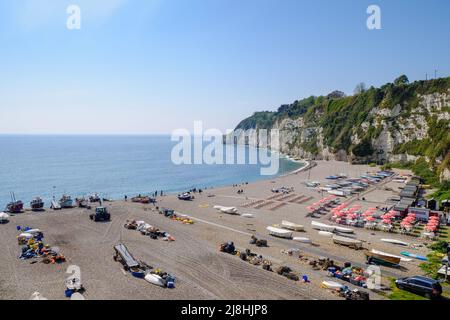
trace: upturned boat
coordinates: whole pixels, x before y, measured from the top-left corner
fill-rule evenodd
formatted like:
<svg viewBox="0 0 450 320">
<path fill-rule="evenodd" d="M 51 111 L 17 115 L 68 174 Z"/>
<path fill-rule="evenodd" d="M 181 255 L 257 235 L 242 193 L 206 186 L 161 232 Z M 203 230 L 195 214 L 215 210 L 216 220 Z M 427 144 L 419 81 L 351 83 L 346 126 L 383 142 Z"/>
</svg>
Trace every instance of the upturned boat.
<svg viewBox="0 0 450 320">
<path fill-rule="evenodd" d="M 297 224 L 284 220 L 283 220 L 281 224 L 281 226 L 282 228 L 294 231 L 304 231 L 304 226 L 302 225 Z"/>
<path fill-rule="evenodd" d="M 322 223 L 314 221 L 312 221 L 311 224 L 313 229 L 319 230 L 321 231 L 334 232 L 336 228 L 335 226 L 329 225 Z"/>
<path fill-rule="evenodd" d="M 270 235 L 281 238 L 290 239 L 292 239 L 293 234 L 292 231 L 290 231 L 274 227 L 270 226 L 266 228 L 268 230 Z"/>
<path fill-rule="evenodd" d="M 366 251 L 365 253 L 366 257 L 376 264 L 378 264 L 388 266 L 398 266 L 401 260 L 401 258 L 400 257 L 396 257 L 392 255 L 388 255 L 384 253 L 380 252 L 373 252 Z"/>
<path fill-rule="evenodd" d="M 336 244 L 347 246 L 355 249 L 359 249 L 362 248 L 362 241 L 356 239 L 340 236 L 335 235 L 334 237 L 333 235 L 333 242 Z"/>
</svg>

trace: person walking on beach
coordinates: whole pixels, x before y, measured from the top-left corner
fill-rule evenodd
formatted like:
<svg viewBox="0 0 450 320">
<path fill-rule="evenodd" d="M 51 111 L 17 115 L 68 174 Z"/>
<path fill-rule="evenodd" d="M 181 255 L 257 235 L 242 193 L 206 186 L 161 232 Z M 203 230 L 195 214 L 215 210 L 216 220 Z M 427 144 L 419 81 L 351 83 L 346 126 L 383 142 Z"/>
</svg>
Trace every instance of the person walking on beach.
<svg viewBox="0 0 450 320">
<path fill-rule="evenodd" d="M 128 198 L 126 194 L 124 197 L 125 202 L 126 202 Z"/>
</svg>

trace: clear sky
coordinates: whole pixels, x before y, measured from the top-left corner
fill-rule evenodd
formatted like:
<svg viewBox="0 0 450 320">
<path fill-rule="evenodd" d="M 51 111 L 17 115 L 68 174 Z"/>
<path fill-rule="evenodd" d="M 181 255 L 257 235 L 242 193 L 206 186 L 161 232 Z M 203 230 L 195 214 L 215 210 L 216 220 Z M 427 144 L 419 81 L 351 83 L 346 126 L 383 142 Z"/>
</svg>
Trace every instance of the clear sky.
<svg viewBox="0 0 450 320">
<path fill-rule="evenodd" d="M 124 133 L 129 134 L 168 133 L 177 128 L 192 129 L 194 120 L 203 120 L 206 127 L 224 129 L 235 127 L 239 121 L 258 110 L 275 110 L 279 105 L 312 95 L 326 94 L 337 89 L 351 93 L 358 82 L 378 86 L 390 81 L 400 74 L 407 74 L 411 80 L 424 79 L 427 72 L 431 78 L 437 68 L 439 76 L 450 76 L 450 1 L 446 0 L 314 0 L 57 0 L 0 0 L 0 133 Z M 380 5 L 382 15 L 382 30 L 367 30 L 367 7 L 372 4 Z M 81 30 L 68 30 L 66 9 L 70 3 L 81 7 Z"/>
</svg>

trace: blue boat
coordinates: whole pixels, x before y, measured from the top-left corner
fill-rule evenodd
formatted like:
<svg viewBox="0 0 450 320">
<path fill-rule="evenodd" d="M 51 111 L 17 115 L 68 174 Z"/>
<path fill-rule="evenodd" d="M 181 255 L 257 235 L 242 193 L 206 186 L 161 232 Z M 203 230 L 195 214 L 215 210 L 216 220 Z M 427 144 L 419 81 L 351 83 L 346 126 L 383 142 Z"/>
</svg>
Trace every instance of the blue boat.
<svg viewBox="0 0 450 320">
<path fill-rule="evenodd" d="M 61 208 L 72 208 L 73 206 L 73 201 L 69 195 L 63 195 L 61 199 L 59 200 L 59 204 Z"/>
</svg>

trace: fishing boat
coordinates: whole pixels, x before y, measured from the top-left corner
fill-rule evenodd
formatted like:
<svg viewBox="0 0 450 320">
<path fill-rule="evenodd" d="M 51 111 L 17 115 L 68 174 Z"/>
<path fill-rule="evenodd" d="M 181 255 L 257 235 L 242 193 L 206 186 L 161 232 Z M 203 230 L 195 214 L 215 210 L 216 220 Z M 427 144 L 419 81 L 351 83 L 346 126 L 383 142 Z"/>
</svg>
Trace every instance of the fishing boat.
<svg viewBox="0 0 450 320">
<path fill-rule="evenodd" d="M 313 229 L 330 232 L 334 232 L 336 228 L 337 227 L 329 225 L 314 221 L 312 221 L 311 224 Z"/>
<path fill-rule="evenodd" d="M 373 252 L 374 251 L 366 251 L 365 254 L 367 258 L 378 264 L 389 266 L 398 266 L 402 258 L 391 255 L 388 255 L 377 251 Z"/>
<path fill-rule="evenodd" d="M 274 227 L 270 226 L 266 228 L 268 229 L 270 235 L 281 238 L 289 239 L 293 239 L 292 238 L 293 233 L 290 231 Z"/>
<path fill-rule="evenodd" d="M 285 220 L 283 220 L 281 224 L 281 226 L 282 228 L 294 231 L 304 231 L 304 227 L 303 225 L 299 225 Z"/>
<path fill-rule="evenodd" d="M 30 202 L 30 206 L 33 212 L 34 211 L 39 211 L 43 210 L 44 206 L 44 202 L 40 197 L 36 197 Z"/>
<path fill-rule="evenodd" d="M 77 198 L 75 199 L 76 203 L 79 208 L 84 208 L 88 207 L 88 201 L 83 197 L 81 198 Z"/>
<path fill-rule="evenodd" d="M 72 198 L 68 195 L 63 195 L 59 201 L 59 204 L 61 208 L 72 208 L 73 206 L 73 202 Z"/>
<path fill-rule="evenodd" d="M 358 249 L 362 248 L 362 241 L 356 239 L 340 236 L 334 235 L 333 238 L 333 242 L 336 244 L 347 246 L 353 248 Z"/>
<path fill-rule="evenodd" d="M 92 203 L 100 202 L 100 195 L 99 197 L 98 193 L 94 193 L 89 196 L 89 201 Z"/>
<path fill-rule="evenodd" d="M 21 213 L 23 210 L 24 205 L 22 201 L 18 200 L 16 200 L 15 195 L 14 193 L 11 193 L 11 202 L 6 205 L 5 211 L 9 213 Z"/>
<path fill-rule="evenodd" d="M 178 194 L 178 198 L 179 200 L 190 201 L 194 199 L 194 195 L 193 197 L 190 193 L 184 193 L 179 195 Z"/>
<path fill-rule="evenodd" d="M 322 236 L 331 237 L 335 236 L 334 235 L 334 233 L 333 232 L 323 231 L 319 231 L 318 234 Z"/>
<path fill-rule="evenodd" d="M 399 240 L 393 239 L 381 239 L 380 241 L 392 244 L 404 246 L 409 246 L 409 244 L 405 242 Z"/>
</svg>

